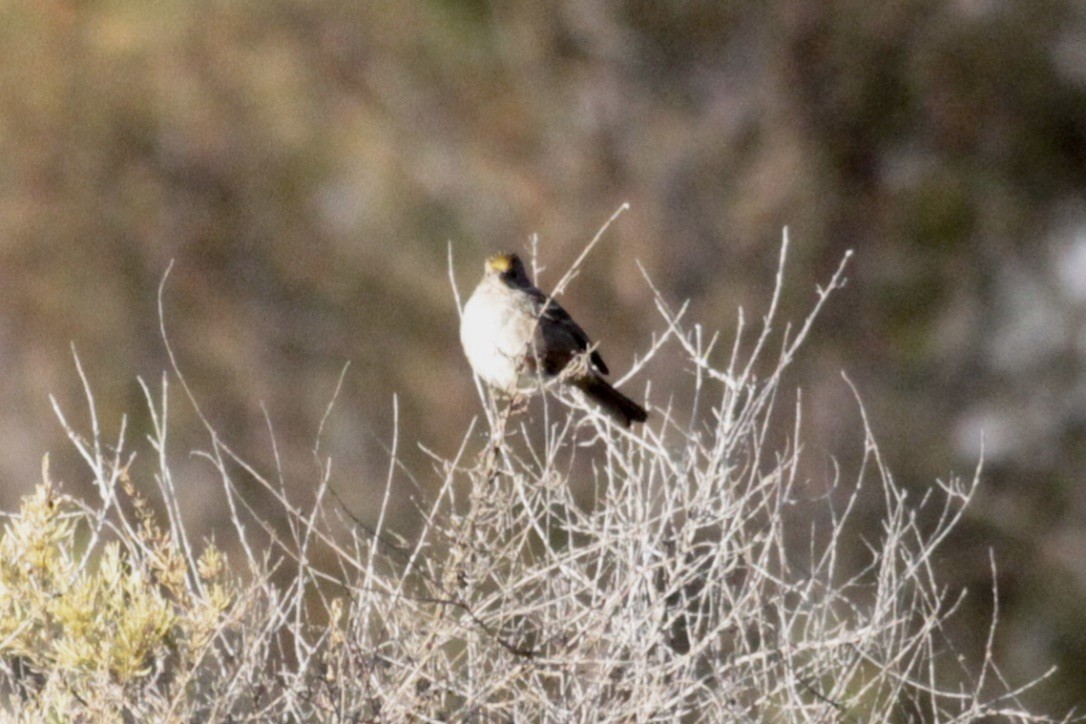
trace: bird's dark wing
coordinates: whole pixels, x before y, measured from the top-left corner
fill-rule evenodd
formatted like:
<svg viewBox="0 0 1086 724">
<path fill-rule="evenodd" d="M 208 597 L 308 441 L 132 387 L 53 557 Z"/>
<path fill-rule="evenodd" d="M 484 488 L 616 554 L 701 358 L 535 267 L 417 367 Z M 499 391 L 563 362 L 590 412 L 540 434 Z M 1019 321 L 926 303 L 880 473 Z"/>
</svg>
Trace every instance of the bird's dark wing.
<svg viewBox="0 0 1086 724">
<path fill-rule="evenodd" d="M 540 316 L 561 327 L 562 331 L 576 344 L 576 352 L 583 352 L 590 346 L 591 340 L 585 332 L 556 300 L 550 299 L 540 290 L 534 287 L 529 291 L 538 309 L 546 305 Z M 590 359 L 594 367 L 602 374 L 609 374 L 609 370 L 602 357 L 597 350 L 593 350 L 590 355 Z M 564 367 L 568 360 L 560 362 L 560 367 Z"/>
</svg>

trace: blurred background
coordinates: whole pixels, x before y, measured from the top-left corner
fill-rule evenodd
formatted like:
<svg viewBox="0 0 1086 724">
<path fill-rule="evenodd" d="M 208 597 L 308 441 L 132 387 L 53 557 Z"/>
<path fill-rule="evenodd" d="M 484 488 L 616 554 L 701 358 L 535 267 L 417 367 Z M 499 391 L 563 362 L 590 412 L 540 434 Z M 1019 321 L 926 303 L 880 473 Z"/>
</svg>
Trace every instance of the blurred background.
<svg viewBox="0 0 1086 724">
<path fill-rule="evenodd" d="M 155 292 L 171 259 L 175 263 L 165 289 L 165 323 L 182 369 L 211 421 L 235 448 L 270 471 L 273 457 L 263 406 L 272 422 L 288 482 L 300 497 L 317 484 L 314 438 L 345 362 L 352 363 L 321 443 L 344 499 L 366 518 L 383 489 L 398 394 L 401 453 L 420 486 L 430 485 L 432 464 L 416 445 L 452 456 L 480 407 L 459 344 L 446 258 L 451 243 L 461 294 L 475 286 L 486 252 L 525 249 L 538 233 L 543 286 L 552 286 L 619 203 L 630 203 L 563 298 L 620 374 L 661 328 L 638 259 L 673 305 L 692 299 L 691 318 L 730 337 L 740 304 L 756 320 L 769 298 L 784 224 L 793 237 L 783 316 L 800 319 L 847 249 L 855 249 L 847 287 L 832 300 L 785 389 L 803 389 L 805 450 L 816 490 L 826 485 L 838 460 L 848 480 L 864 447 L 859 411 L 840 370 L 857 385 L 889 468 L 918 498 L 941 477 L 971 474 L 984 446 L 983 484 L 963 528 L 938 559 L 945 582 L 971 591 L 956 621 L 963 641 L 982 642 L 992 607 L 988 548 L 997 558 L 1001 623 L 995 647 L 1011 681 L 1019 684 L 1057 663 L 1061 670 L 1026 699 L 1054 714 L 1086 700 L 1086 355 L 1086 6 L 1074 0 L 676 0 L 527 1 L 41 0 L 0 3 L 0 499 L 7 510 L 36 483 L 46 450 L 67 489 L 79 493 L 87 482 L 49 406 L 50 392 L 81 426 L 87 418 L 70 349 L 75 345 L 95 391 L 106 435 L 116 435 L 123 412 L 137 442 L 150 430 L 137 375 L 157 385 L 168 363 L 158 327 Z M 189 515 L 207 536 L 226 523 L 211 467 L 188 451 L 207 444 L 175 381 L 171 390 L 172 450 Z M 656 405 L 688 389 L 690 369 L 662 363 L 625 385 L 636 397 L 650 380 Z"/>
</svg>

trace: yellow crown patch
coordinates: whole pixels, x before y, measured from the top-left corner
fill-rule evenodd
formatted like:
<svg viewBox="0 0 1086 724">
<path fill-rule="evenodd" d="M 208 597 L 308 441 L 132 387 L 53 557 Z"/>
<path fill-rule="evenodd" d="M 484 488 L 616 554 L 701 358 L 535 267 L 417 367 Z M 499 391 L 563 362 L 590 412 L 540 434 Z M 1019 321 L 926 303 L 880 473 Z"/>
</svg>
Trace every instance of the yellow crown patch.
<svg viewBox="0 0 1086 724">
<path fill-rule="evenodd" d="M 502 274 L 512 268 L 514 261 L 514 256 L 511 254 L 498 254 L 487 258 L 487 267 Z"/>
</svg>

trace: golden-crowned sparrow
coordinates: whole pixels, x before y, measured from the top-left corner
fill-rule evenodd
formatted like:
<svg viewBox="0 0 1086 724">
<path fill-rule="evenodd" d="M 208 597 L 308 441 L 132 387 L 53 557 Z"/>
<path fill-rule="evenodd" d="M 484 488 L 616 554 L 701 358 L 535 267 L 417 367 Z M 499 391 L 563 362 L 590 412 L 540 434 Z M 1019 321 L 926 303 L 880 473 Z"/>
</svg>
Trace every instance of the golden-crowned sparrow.
<svg viewBox="0 0 1086 724">
<path fill-rule="evenodd" d="M 489 386 L 510 396 L 537 389 L 542 384 L 554 380 L 576 387 L 616 421 L 628 427 L 634 422 L 643 422 L 648 418 L 646 410 L 616 390 L 603 377 L 609 370 L 583 330 L 558 303 L 533 285 L 520 258 L 515 254 L 498 254 L 487 259 L 483 278 L 464 306 L 460 331 L 462 346 L 473 370 Z"/>
</svg>

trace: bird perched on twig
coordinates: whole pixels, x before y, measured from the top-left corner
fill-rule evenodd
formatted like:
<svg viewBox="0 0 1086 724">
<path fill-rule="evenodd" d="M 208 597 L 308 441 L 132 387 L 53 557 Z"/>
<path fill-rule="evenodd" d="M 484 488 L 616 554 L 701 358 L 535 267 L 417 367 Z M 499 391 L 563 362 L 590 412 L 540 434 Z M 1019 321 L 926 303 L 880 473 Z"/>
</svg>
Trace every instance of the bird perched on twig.
<svg viewBox="0 0 1086 724">
<path fill-rule="evenodd" d="M 626 427 L 647 420 L 646 410 L 611 386 L 603 377 L 610 371 L 584 331 L 557 302 L 533 285 L 518 254 L 504 253 L 487 258 L 483 278 L 464 306 L 460 331 L 462 345 L 472 369 L 486 384 L 500 392 L 515 397 L 554 381 L 577 388 L 613 419 Z"/>
</svg>

